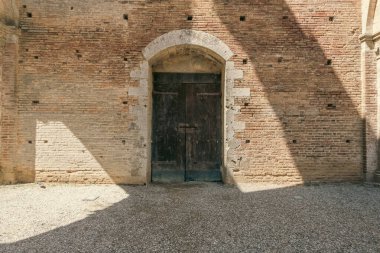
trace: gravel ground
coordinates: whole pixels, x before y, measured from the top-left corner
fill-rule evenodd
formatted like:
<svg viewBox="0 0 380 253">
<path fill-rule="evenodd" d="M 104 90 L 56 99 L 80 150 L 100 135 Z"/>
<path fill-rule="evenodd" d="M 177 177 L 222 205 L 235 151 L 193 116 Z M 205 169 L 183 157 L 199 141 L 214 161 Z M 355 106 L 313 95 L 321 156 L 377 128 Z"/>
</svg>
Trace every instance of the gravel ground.
<svg viewBox="0 0 380 253">
<path fill-rule="evenodd" d="M 124 186 L 87 186 L 47 185 L 45 189 L 37 185 L 0 186 L 0 252 L 177 252 L 376 252 L 380 252 L 380 188 L 368 185 L 341 184 L 313 186 L 297 186 L 243 185 L 239 188 L 225 185 L 202 183 L 189 183 L 178 185 Z"/>
</svg>

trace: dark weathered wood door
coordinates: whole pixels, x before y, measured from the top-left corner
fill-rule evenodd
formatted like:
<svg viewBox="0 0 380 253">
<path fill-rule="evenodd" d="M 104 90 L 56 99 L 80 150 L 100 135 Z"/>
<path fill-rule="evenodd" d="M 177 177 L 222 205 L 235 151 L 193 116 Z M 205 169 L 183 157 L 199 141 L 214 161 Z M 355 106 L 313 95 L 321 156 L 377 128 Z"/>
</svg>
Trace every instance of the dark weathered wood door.
<svg viewBox="0 0 380 253">
<path fill-rule="evenodd" d="M 205 181 L 221 181 L 220 167 L 221 163 L 221 126 L 221 96 L 220 87 L 221 80 L 220 75 L 212 74 L 191 74 L 169 73 L 154 73 L 153 84 L 153 105 L 152 160 L 152 182 L 159 182 Z"/>
</svg>

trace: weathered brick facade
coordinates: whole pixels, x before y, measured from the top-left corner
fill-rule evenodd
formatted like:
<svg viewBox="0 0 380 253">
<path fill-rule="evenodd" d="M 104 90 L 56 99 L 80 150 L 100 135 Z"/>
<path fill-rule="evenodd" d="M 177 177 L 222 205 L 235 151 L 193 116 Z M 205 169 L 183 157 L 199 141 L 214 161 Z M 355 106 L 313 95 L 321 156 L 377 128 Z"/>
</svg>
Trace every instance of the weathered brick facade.
<svg viewBox="0 0 380 253">
<path fill-rule="evenodd" d="M 151 79 L 152 63 L 175 48 L 187 47 L 212 56 L 219 60 L 224 74 L 224 126 L 224 162 L 222 170 L 226 182 L 276 181 L 280 182 L 339 181 L 355 181 L 364 179 L 366 168 L 373 175 L 377 165 L 377 126 L 377 104 L 375 51 L 361 47 L 359 38 L 365 28 L 361 26 L 363 9 L 371 4 L 354 0 L 318 0 L 312 1 L 286 0 L 208 0 L 204 1 L 146 0 L 129 1 L 111 0 L 23 0 L 13 3 L 19 9 L 19 22 L 15 14 L 15 24 L 4 18 L 0 28 L 2 69 L 1 108 L 1 177 L 4 183 L 40 181 L 94 183 L 146 183 L 150 181 Z M 2 13 L 10 12 L 3 7 Z"/>
</svg>

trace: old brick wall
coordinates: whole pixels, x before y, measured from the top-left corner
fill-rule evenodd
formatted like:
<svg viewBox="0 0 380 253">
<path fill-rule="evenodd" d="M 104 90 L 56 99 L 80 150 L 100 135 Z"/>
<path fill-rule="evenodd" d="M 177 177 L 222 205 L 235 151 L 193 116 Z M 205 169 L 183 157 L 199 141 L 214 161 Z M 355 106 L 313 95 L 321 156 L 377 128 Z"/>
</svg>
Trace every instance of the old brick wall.
<svg viewBox="0 0 380 253">
<path fill-rule="evenodd" d="M 235 131 L 235 138 L 239 143 L 230 151 L 236 159 L 227 160 L 236 181 L 318 181 L 361 180 L 363 164 L 363 130 L 361 112 L 360 59 L 360 3 L 355 0 L 319 0 L 312 1 L 290 0 L 251 1 L 235 0 L 152 1 L 54 0 L 22 0 L 20 7 L 21 31 L 17 90 L 19 122 L 18 127 L 17 171 L 21 181 L 34 181 L 143 183 L 148 181 L 146 159 L 142 155 L 147 149 L 147 139 L 140 135 L 136 109 L 139 98 L 128 93 L 129 88 L 139 86 L 138 81 L 130 77 L 131 72 L 140 66 L 143 59 L 142 50 L 157 37 L 172 30 L 189 29 L 203 31 L 219 38 L 234 52 L 233 60 L 236 67 L 244 71 L 244 79 L 235 82 L 235 88 L 250 88 L 250 97 L 238 97 L 232 102 L 237 109 L 236 120 L 244 123 L 243 129 Z"/>
<path fill-rule="evenodd" d="M 18 1 L 10 0 L 2 0 L 0 3 L 0 99 L 0 169 L 0 183 L 11 183 L 18 182 L 14 170 L 15 166 L 16 138 L 17 112 L 16 97 L 16 83 L 18 56 L 18 38 L 19 32 L 17 28 L 18 24 Z"/>
</svg>

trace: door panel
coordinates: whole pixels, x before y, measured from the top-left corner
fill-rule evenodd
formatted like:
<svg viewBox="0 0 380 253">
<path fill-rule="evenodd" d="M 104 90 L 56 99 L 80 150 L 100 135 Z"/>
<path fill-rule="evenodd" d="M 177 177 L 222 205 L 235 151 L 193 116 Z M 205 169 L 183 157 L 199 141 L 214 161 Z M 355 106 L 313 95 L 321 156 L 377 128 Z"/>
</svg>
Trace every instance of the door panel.
<svg viewBox="0 0 380 253">
<path fill-rule="evenodd" d="M 152 181 L 157 182 L 201 181 L 221 181 L 220 167 L 221 163 L 220 141 L 221 135 L 220 129 L 221 121 L 221 116 L 220 75 L 210 74 L 184 74 L 154 73 L 153 108 L 152 167 Z"/>
<path fill-rule="evenodd" d="M 220 116 L 220 83 L 203 83 L 187 84 L 186 87 L 187 100 L 186 109 L 187 123 L 188 121 L 194 130 L 186 134 L 186 180 L 191 181 L 220 181 L 221 179 L 220 167 L 221 163 L 220 142 L 220 127 L 221 123 Z"/>
<path fill-rule="evenodd" d="M 185 133 L 181 133 L 178 129 L 179 122 L 184 122 L 185 120 L 183 111 L 185 110 L 185 104 L 181 101 L 185 100 L 185 92 L 181 84 L 174 81 L 177 79 L 173 76 L 158 76 L 159 79 L 154 83 L 153 98 L 153 134 L 152 139 L 153 143 L 152 148 L 152 181 L 159 182 L 184 182 L 185 164 Z"/>
</svg>

